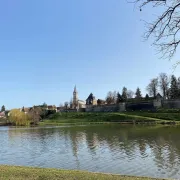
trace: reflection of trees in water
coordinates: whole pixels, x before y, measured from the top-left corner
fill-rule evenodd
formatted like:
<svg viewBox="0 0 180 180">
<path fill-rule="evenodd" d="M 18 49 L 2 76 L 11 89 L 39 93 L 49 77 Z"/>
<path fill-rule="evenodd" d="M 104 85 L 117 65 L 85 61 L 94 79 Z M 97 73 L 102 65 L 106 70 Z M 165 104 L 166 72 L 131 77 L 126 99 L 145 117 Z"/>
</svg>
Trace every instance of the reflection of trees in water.
<svg viewBox="0 0 180 180">
<path fill-rule="evenodd" d="M 58 128 L 36 129 L 17 129 L 8 131 L 9 136 L 9 140 L 19 139 L 19 140 L 23 137 L 27 145 L 27 140 L 30 148 L 34 148 L 34 144 L 38 145 L 40 143 L 41 152 L 47 152 L 50 146 L 56 145 L 55 147 L 61 146 L 59 139 L 63 139 L 61 143 L 65 143 L 64 146 L 72 148 L 73 156 L 76 158 L 77 166 L 79 166 L 79 157 L 78 153 L 80 152 L 82 145 L 86 145 L 92 155 L 92 156 L 96 156 L 99 149 L 102 150 L 108 148 L 109 151 L 114 157 L 126 155 L 127 158 L 131 160 L 140 154 L 140 158 L 146 158 L 147 155 L 151 155 L 155 164 L 161 169 L 167 169 L 170 171 L 176 170 L 180 165 L 178 158 L 180 158 L 180 148 L 179 133 L 180 128 L 176 127 L 169 127 L 171 128 L 161 127 L 159 128 L 155 127 L 149 128 L 136 126 L 134 127 L 130 125 L 126 126 L 122 125 L 95 125 L 97 126 L 67 127 Z M 70 147 L 69 142 L 72 142 Z M 37 142 L 33 141 L 37 139 Z"/>
<path fill-rule="evenodd" d="M 77 142 L 79 141 L 75 135 L 79 131 L 85 130 L 86 134 L 86 138 L 87 146 L 91 153 L 95 155 L 98 149 L 97 147 L 103 148 L 107 148 L 107 144 L 111 153 L 115 152 L 117 153 L 124 152 L 129 159 L 133 160 L 133 155 L 135 159 L 138 150 L 141 155 L 141 158 L 145 158 L 148 154 L 147 149 L 149 149 L 153 155 L 155 164 L 160 168 L 167 168 L 171 171 L 174 167 L 179 167 L 179 163 L 178 158 L 180 158 L 180 142 L 176 140 L 179 135 L 179 128 L 176 128 L 176 132 L 174 129 L 170 128 L 169 129 L 164 127 L 160 128 L 155 127 L 153 128 L 148 128 L 144 127 L 140 128 L 133 128 L 125 126 L 110 126 L 106 125 L 104 126 L 78 127 L 73 130 L 70 127 L 70 132 L 73 143 L 77 151 Z M 168 134 L 171 132 L 171 135 Z"/>
</svg>

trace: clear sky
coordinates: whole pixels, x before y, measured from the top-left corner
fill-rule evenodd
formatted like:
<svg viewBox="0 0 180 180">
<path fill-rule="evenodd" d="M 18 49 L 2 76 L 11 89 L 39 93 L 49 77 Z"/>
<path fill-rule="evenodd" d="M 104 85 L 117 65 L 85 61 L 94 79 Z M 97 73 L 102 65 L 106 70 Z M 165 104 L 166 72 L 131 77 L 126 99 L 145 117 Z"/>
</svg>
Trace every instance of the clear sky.
<svg viewBox="0 0 180 180">
<path fill-rule="evenodd" d="M 143 42 L 144 23 L 140 19 L 150 20 L 154 17 L 153 10 L 149 7 L 141 12 L 125 0 L 32 0 L 28 1 L 24 0 L 2 0 L 0 6 L 0 75 L 1 79 L 0 98 L 0 106 L 4 104 L 8 109 L 25 106 L 26 107 L 44 103 L 58 105 L 70 100 L 74 86 L 76 83 L 80 99 L 85 100 L 91 92 L 98 98 L 105 98 L 108 91 L 121 91 L 123 86 L 134 91 L 139 85 L 144 95 L 145 89 L 151 78 L 155 77 L 161 72 L 172 74 L 172 66 L 178 59 L 178 53 L 171 62 L 163 59 L 159 59 L 160 56 L 151 45 L 151 41 Z M 180 76 L 179 66 L 173 74 Z"/>
</svg>

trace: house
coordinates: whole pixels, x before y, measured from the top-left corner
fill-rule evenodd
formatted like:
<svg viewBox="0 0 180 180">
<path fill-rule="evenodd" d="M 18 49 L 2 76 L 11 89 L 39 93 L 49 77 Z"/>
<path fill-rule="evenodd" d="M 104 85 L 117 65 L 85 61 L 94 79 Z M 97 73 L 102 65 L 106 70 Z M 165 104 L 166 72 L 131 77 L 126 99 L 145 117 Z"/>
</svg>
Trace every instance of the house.
<svg viewBox="0 0 180 180">
<path fill-rule="evenodd" d="M 94 97 L 92 93 L 90 93 L 90 94 L 86 100 L 86 104 L 87 106 L 91 105 L 89 106 L 93 105 L 97 105 L 97 100 L 95 99 L 95 95 Z"/>
<path fill-rule="evenodd" d="M 57 109 L 55 105 L 48 105 L 47 108 L 47 110 L 56 110 L 57 112 Z"/>
<path fill-rule="evenodd" d="M 64 107 L 57 107 L 57 111 L 55 112 L 60 112 L 64 110 Z"/>
<path fill-rule="evenodd" d="M 0 118 L 5 118 L 6 116 L 4 111 L 2 112 L 0 112 Z"/>
</svg>

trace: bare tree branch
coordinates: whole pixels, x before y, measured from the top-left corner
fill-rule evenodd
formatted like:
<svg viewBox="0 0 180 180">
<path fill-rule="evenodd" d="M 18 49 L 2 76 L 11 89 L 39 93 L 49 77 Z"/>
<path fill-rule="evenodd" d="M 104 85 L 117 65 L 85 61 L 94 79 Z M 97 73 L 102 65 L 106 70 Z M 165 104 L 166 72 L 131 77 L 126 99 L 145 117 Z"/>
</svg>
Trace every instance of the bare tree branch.
<svg viewBox="0 0 180 180">
<path fill-rule="evenodd" d="M 145 23 L 147 30 L 144 35 L 145 40 L 150 39 L 148 38 L 152 36 L 155 38 L 154 41 L 153 45 L 156 47 L 158 52 L 162 53 L 162 57 L 170 59 L 173 57 L 177 50 L 177 48 L 180 43 L 180 0 L 135 0 L 134 3 L 139 6 L 140 10 L 142 10 L 145 6 L 150 5 L 152 5 L 152 7 L 163 7 L 164 11 L 158 16 L 154 22 L 147 22 Z"/>
</svg>

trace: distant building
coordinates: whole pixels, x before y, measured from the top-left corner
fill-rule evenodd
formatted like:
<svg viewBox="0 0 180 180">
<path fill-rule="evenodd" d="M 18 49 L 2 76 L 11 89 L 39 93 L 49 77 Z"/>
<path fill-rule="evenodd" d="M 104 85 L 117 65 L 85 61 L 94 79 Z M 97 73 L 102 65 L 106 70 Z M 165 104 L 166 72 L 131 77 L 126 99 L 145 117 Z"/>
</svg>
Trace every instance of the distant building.
<svg viewBox="0 0 180 180">
<path fill-rule="evenodd" d="M 47 108 L 47 110 L 57 110 L 56 106 L 54 105 L 48 105 Z"/>
<path fill-rule="evenodd" d="M 2 112 L 0 112 L 0 118 L 5 118 L 6 116 L 4 111 Z"/>
<path fill-rule="evenodd" d="M 97 105 L 97 100 L 95 99 L 95 95 L 94 97 L 92 93 L 91 93 L 86 100 L 86 105 L 89 106 L 93 105 Z"/>
<path fill-rule="evenodd" d="M 101 99 L 98 99 L 97 101 L 97 105 L 105 105 L 106 103 L 106 101 Z"/>
<path fill-rule="evenodd" d="M 86 107 L 86 103 L 82 100 L 79 100 L 78 97 L 78 93 L 76 87 L 77 86 L 74 87 L 73 96 L 72 109 L 73 109 L 85 108 Z"/>
</svg>

